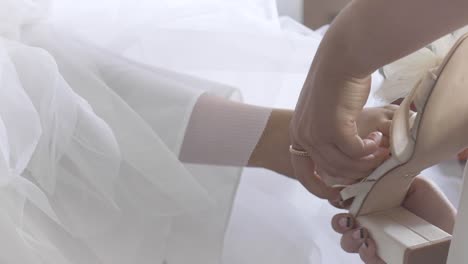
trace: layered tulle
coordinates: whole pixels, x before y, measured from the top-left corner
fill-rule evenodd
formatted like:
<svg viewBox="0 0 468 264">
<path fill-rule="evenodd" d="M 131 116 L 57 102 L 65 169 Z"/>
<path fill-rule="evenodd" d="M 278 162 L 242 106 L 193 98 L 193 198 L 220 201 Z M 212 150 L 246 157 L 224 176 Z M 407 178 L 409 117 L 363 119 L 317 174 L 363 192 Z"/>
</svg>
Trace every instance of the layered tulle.
<svg viewBox="0 0 468 264">
<path fill-rule="evenodd" d="M 239 179 L 240 169 L 180 164 L 177 158 L 193 106 L 202 93 L 211 93 L 227 98 L 240 98 L 237 88 L 242 91 L 247 102 L 266 105 L 291 106 L 301 87 L 321 37 L 303 29 L 288 33 L 282 28 L 298 26 L 290 21 L 279 21 L 273 0 L 218 1 L 214 0 L 189 1 L 185 0 L 144 1 L 116 0 L 62 0 L 50 3 L 44 0 L 0 0 L 0 63 L 1 67 L 0 126 L 1 161 L 0 200 L 1 263 L 72 264 L 220 263 L 225 232 Z M 306 240 L 312 252 L 302 249 L 295 259 L 304 263 L 319 259 L 312 240 Z M 260 223 L 268 217 L 249 213 Z M 277 228 L 279 235 L 289 231 Z"/>
<path fill-rule="evenodd" d="M 48 11 L 47 2 L 23 1 L 2 1 L 0 52 L 1 92 L 0 101 L 0 153 L 1 187 L 0 194 L 2 206 L 0 222 L 2 252 L 0 263 L 154 263 L 173 258 L 170 254 L 171 243 L 180 243 L 185 237 L 169 241 L 177 218 L 188 218 L 201 212 L 224 215 L 218 220 L 214 217 L 213 224 L 224 225 L 233 199 L 220 203 L 189 169 L 177 160 L 177 153 L 191 109 L 200 93 L 211 92 L 227 97 L 234 95 L 235 89 L 129 61 L 116 54 L 90 45 L 39 20 Z M 227 173 L 231 195 L 238 181 L 238 170 L 219 169 L 218 173 Z M 217 232 L 212 243 L 222 244 L 222 232 Z M 212 261 L 219 253 L 205 259 Z"/>
</svg>

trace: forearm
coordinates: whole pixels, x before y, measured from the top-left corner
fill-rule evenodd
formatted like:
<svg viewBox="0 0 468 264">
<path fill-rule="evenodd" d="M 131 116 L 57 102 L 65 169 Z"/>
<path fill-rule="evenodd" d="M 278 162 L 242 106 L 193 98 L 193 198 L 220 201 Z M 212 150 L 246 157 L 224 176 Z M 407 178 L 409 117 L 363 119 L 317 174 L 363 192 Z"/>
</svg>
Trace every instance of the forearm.
<svg viewBox="0 0 468 264">
<path fill-rule="evenodd" d="M 288 149 L 289 145 L 288 128 L 292 112 L 288 110 L 276 110 L 233 102 L 220 98 L 207 95 L 203 95 L 198 101 L 192 114 L 185 136 L 180 155 L 181 162 L 227 166 L 240 166 L 261 167 L 276 171 L 283 174 L 292 175 Z"/>
<path fill-rule="evenodd" d="M 346 7 L 336 19 L 325 36 L 314 62 L 314 67 L 323 67 L 355 77 L 363 77 L 367 76 L 377 69 L 393 61 L 411 53 L 454 30 L 468 24 L 468 1 L 462 0 L 355 0 Z"/>
<path fill-rule="evenodd" d="M 275 109 L 272 112 L 264 131 L 253 152 L 248 162 L 248 166 L 253 167 L 263 167 L 279 173 L 289 177 L 293 177 L 293 170 L 290 157 L 289 150 L 290 143 L 288 130 L 291 118 L 292 118 L 292 111 L 288 110 Z"/>
</svg>

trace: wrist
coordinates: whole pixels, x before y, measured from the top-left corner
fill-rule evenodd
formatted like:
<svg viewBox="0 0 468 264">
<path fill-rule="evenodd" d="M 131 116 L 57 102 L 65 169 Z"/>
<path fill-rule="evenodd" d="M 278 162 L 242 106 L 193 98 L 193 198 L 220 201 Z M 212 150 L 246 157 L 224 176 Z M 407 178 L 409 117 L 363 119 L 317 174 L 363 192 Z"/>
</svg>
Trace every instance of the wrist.
<svg viewBox="0 0 468 264">
<path fill-rule="evenodd" d="M 372 59 L 367 56 L 369 53 L 368 47 L 361 40 L 365 38 L 356 33 L 360 31 L 352 26 L 343 26 L 343 17 L 337 17 L 337 18 L 333 25 L 327 32 L 324 37 L 314 58 L 314 62 L 312 67 L 318 70 L 333 71 L 338 79 L 342 76 L 345 78 L 356 78 L 361 79 L 366 78 L 379 68 L 372 63 Z"/>
<path fill-rule="evenodd" d="M 260 167 L 271 170 L 290 177 L 293 177 L 293 172 L 290 159 L 289 148 L 290 143 L 289 134 L 289 126 L 293 113 L 291 110 L 286 110 L 274 109 L 271 114 L 264 131 L 251 156 L 249 162 L 249 166 L 256 167 Z"/>
</svg>

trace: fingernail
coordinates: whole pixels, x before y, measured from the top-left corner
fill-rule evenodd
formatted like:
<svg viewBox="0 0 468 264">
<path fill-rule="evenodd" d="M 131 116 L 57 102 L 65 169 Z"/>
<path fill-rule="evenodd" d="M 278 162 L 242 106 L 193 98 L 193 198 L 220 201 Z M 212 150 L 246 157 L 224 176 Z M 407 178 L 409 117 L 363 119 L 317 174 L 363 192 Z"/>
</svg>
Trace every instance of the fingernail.
<svg viewBox="0 0 468 264">
<path fill-rule="evenodd" d="M 349 217 L 345 217 L 347 218 L 341 218 L 339 221 L 339 225 L 343 228 L 350 228 L 351 226 L 351 218 Z"/>
<path fill-rule="evenodd" d="M 367 250 L 369 247 L 369 245 L 367 241 L 365 241 L 361 246 L 361 250 Z"/>
<path fill-rule="evenodd" d="M 372 137 L 371 137 L 367 139 L 365 139 L 363 140 L 365 144 L 365 145 L 369 146 L 370 145 L 376 145 L 375 139 L 374 141 Z"/>
<path fill-rule="evenodd" d="M 376 141 L 380 138 L 384 137 L 382 136 L 384 135 L 380 132 L 374 132 L 369 135 L 369 139 L 370 139 L 375 142 Z"/>
<path fill-rule="evenodd" d="M 373 139 L 380 137 L 381 137 L 384 135 L 380 132 L 375 132 L 371 133 L 370 137 Z"/>
<path fill-rule="evenodd" d="M 364 231 L 361 227 L 361 229 L 355 231 L 352 236 L 354 238 L 352 239 L 358 240 L 363 239 L 365 235 L 364 232 Z"/>
<path fill-rule="evenodd" d="M 378 146 L 377 142 L 375 141 L 377 140 L 367 139 L 366 139 L 365 138 L 364 143 L 366 147 L 366 149 L 374 151 L 377 150 Z"/>
</svg>

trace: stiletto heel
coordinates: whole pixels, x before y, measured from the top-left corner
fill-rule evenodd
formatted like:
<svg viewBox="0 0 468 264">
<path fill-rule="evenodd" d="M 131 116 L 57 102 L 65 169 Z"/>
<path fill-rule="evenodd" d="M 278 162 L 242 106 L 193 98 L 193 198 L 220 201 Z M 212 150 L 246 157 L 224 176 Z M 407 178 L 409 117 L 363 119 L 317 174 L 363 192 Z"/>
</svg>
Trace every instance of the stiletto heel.
<svg viewBox="0 0 468 264">
<path fill-rule="evenodd" d="M 465 100 L 468 96 L 468 35 L 464 35 L 453 47 L 439 68 L 429 71 L 415 87 L 410 95 L 406 97 L 395 114 L 391 130 L 391 157 L 360 183 L 345 188 L 341 194 L 343 200 L 354 198 L 350 211 L 361 225 L 367 228 L 378 246 L 378 255 L 388 264 L 437 264 L 446 263 L 451 239 L 451 235 L 404 209 L 401 205 L 414 178 L 423 170 L 453 155 L 468 145 L 468 138 L 465 133 L 468 129 L 468 105 Z M 413 103 L 418 113 L 411 113 L 410 108 Z"/>
</svg>

